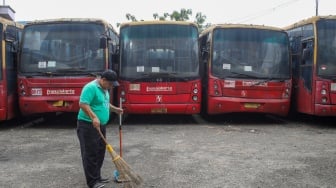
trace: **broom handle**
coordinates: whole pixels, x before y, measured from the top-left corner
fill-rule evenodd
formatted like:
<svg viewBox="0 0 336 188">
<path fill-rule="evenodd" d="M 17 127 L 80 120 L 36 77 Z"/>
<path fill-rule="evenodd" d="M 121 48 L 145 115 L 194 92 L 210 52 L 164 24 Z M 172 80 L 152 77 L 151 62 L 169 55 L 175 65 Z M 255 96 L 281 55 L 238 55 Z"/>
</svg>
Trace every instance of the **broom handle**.
<svg viewBox="0 0 336 188">
<path fill-rule="evenodd" d="M 120 151 L 120 155 L 122 158 L 122 114 L 119 114 L 119 137 Z M 122 108 L 122 98 L 120 98 L 120 101 L 119 108 Z"/>
<path fill-rule="evenodd" d="M 97 128 L 97 130 L 99 134 L 103 140 L 106 145 L 108 145 L 108 143 L 106 139 L 102 133 L 100 129 L 101 128 Z"/>
</svg>

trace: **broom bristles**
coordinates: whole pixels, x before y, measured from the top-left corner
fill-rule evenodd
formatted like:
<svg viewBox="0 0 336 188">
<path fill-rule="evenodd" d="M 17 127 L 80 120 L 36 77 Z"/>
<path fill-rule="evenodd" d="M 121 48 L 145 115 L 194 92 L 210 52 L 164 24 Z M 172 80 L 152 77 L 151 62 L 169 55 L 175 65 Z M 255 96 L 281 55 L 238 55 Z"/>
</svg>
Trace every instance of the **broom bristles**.
<svg viewBox="0 0 336 188">
<path fill-rule="evenodd" d="M 112 158 L 113 163 L 115 164 L 116 168 L 118 171 L 122 180 L 126 182 L 127 181 L 128 181 L 135 184 L 136 185 L 140 185 L 143 181 L 141 177 L 133 171 L 123 158 L 119 155 L 113 150 L 112 146 L 108 145 L 107 144 L 107 149 L 110 154 Z"/>
</svg>

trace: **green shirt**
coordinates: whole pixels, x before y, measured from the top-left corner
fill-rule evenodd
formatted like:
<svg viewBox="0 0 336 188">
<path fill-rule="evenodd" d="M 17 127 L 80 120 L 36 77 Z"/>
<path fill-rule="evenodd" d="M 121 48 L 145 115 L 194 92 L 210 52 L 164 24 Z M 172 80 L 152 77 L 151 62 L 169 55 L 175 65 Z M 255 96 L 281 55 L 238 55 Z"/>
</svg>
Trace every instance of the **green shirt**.
<svg viewBox="0 0 336 188">
<path fill-rule="evenodd" d="M 110 109 L 109 105 L 110 97 L 108 90 L 105 90 L 99 85 L 98 80 L 93 80 L 85 85 L 82 90 L 80 97 L 79 103 L 83 103 L 89 105 L 100 121 L 101 125 L 106 125 L 109 119 L 110 113 Z M 92 122 L 91 118 L 81 109 L 80 108 L 78 115 L 78 120 L 83 120 L 88 122 Z"/>
</svg>

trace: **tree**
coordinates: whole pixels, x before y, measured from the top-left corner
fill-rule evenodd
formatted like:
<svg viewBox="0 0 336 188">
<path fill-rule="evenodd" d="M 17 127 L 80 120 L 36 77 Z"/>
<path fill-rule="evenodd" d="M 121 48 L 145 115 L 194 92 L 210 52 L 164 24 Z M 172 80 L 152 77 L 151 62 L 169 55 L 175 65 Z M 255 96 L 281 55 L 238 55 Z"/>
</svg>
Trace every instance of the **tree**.
<svg viewBox="0 0 336 188">
<path fill-rule="evenodd" d="M 154 19 L 157 20 L 166 20 L 166 19 L 169 15 L 169 13 L 164 13 L 163 16 L 159 16 L 158 13 L 154 13 L 153 16 Z"/>
<path fill-rule="evenodd" d="M 126 19 L 132 21 L 132 22 L 136 22 L 137 20 L 134 15 L 132 15 L 128 13 L 126 15 Z"/>
<path fill-rule="evenodd" d="M 172 14 L 170 14 L 170 18 L 171 20 L 180 21 L 187 21 L 189 20 L 189 16 L 193 15 L 192 14 L 192 10 L 190 9 L 185 9 L 183 8 L 179 11 L 181 12 L 175 11 L 174 10 Z"/>
<path fill-rule="evenodd" d="M 187 9 L 183 8 L 179 11 L 174 10 L 171 14 L 167 13 L 164 13 L 164 14 L 160 16 L 158 13 L 154 13 L 153 16 L 154 20 L 167 20 L 168 18 L 173 21 L 190 21 L 190 17 L 192 16 L 192 9 Z M 196 23 L 200 31 L 204 31 L 203 30 L 211 25 L 210 23 L 205 24 L 206 18 L 206 16 L 200 12 L 197 12 L 195 18 L 194 23 Z M 135 16 L 128 13 L 126 15 L 126 19 L 130 21 L 137 21 L 136 17 Z"/>
<path fill-rule="evenodd" d="M 195 20 L 194 22 L 196 23 L 200 31 L 202 31 L 211 25 L 211 23 L 209 23 L 205 24 L 206 18 L 207 17 L 200 12 L 199 11 L 196 15 Z"/>
</svg>

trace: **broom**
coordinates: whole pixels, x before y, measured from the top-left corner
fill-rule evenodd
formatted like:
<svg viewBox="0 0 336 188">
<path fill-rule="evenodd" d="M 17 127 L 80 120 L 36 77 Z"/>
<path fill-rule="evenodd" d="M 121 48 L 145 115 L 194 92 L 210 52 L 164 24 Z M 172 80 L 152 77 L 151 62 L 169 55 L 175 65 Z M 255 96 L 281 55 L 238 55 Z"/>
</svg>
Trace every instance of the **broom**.
<svg viewBox="0 0 336 188">
<path fill-rule="evenodd" d="M 119 146 L 120 150 L 119 154 L 121 158 L 122 156 L 122 126 L 121 128 L 122 122 L 122 115 L 120 112 L 119 117 Z M 127 178 L 123 176 L 125 175 L 124 174 L 120 174 L 117 170 L 113 172 L 115 173 L 114 174 L 116 182 L 120 183 L 125 182 L 127 182 Z M 119 108 L 122 108 L 122 98 L 120 98 Z"/>
<path fill-rule="evenodd" d="M 115 165 L 120 175 L 121 176 L 125 178 L 125 181 L 127 181 L 131 183 L 136 185 L 140 185 L 143 181 L 141 177 L 133 171 L 127 163 L 116 153 L 111 145 L 107 143 L 107 142 L 104 136 L 99 128 L 97 129 L 99 133 L 99 134 L 105 143 L 106 144 L 106 148 L 110 155 L 112 159 L 112 161 Z"/>
<path fill-rule="evenodd" d="M 122 126 L 121 128 L 122 124 L 122 115 L 120 112 L 119 117 L 119 137 L 120 151 L 120 155 L 122 158 Z M 122 108 L 122 98 L 120 98 L 120 101 L 119 108 Z"/>
</svg>

